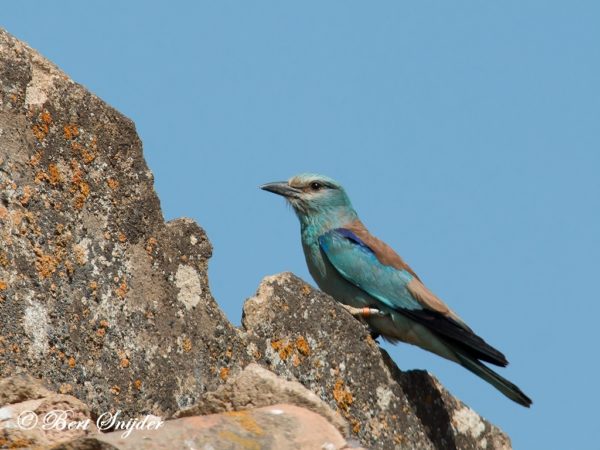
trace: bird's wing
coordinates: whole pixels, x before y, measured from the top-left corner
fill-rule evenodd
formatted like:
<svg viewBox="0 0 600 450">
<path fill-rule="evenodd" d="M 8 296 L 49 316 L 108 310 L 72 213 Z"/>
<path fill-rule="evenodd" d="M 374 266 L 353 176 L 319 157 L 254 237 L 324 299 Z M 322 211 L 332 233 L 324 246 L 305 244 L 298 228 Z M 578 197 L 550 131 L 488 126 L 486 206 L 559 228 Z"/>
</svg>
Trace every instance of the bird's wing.
<svg viewBox="0 0 600 450">
<path fill-rule="evenodd" d="M 342 277 L 388 307 L 412 319 L 461 346 L 465 346 L 480 359 L 503 366 L 508 364 L 503 354 L 490 346 L 478 336 L 440 300 L 423 285 L 418 278 L 406 269 L 399 269 L 391 265 L 383 264 L 373 249 L 353 231 L 346 227 L 332 230 L 318 237 L 320 246 L 329 261 Z"/>
<path fill-rule="evenodd" d="M 417 301 L 424 308 L 438 312 L 443 315 L 451 318 L 463 326 L 468 329 L 468 327 L 460 317 L 455 313 L 440 299 L 423 284 L 417 275 L 403 259 L 390 247 L 384 242 L 369 233 L 365 226 L 359 220 L 355 220 L 342 228 L 349 231 L 369 249 L 377 259 L 378 262 L 385 266 L 390 266 L 400 271 L 405 271 L 415 277 L 407 283 L 406 288 L 410 293 L 413 299 Z"/>
</svg>

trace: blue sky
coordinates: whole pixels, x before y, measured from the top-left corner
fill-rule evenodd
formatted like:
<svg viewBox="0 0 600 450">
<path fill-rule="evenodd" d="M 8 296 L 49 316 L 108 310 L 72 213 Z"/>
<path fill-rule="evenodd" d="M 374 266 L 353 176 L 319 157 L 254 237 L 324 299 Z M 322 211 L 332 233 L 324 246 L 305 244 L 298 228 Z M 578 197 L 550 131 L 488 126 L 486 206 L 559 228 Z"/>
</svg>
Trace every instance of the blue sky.
<svg viewBox="0 0 600 450">
<path fill-rule="evenodd" d="M 381 2 L 332 1 L 328 2 L 225 1 L 219 2 L 38 2 L 22 1 L 3 3 L 0 25 L 44 54 L 74 78 L 136 122 L 166 218 L 191 217 L 206 229 L 215 249 L 210 268 L 212 292 L 231 320 L 238 325 L 243 301 L 253 294 L 262 276 L 289 270 L 310 281 L 301 250 L 297 220 L 281 199 L 259 190 L 256 186 L 304 171 L 321 172 L 342 181 L 366 225 L 401 253 L 433 291 L 443 298 L 483 337 L 506 353 L 512 365 L 501 372 L 520 386 L 535 400 L 531 411 L 517 406 L 464 369 L 406 345 L 386 346 L 402 369 L 421 368 L 433 372 L 453 393 L 510 434 L 516 449 L 597 448 L 598 363 L 598 275 L 600 268 L 600 3 L 591 1 Z"/>
</svg>

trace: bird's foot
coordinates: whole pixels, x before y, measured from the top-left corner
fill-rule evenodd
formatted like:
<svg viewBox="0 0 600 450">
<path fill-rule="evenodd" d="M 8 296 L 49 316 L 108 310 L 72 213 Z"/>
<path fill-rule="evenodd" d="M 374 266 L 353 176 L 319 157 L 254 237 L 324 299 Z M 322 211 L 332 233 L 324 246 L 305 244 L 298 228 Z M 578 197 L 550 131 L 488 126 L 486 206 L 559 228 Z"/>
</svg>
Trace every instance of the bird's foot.
<svg viewBox="0 0 600 450">
<path fill-rule="evenodd" d="M 360 318 L 366 318 L 377 315 L 385 315 L 385 313 L 375 308 L 368 307 L 358 308 L 347 305 L 342 304 L 343 307 L 351 314 L 355 317 Z"/>
</svg>

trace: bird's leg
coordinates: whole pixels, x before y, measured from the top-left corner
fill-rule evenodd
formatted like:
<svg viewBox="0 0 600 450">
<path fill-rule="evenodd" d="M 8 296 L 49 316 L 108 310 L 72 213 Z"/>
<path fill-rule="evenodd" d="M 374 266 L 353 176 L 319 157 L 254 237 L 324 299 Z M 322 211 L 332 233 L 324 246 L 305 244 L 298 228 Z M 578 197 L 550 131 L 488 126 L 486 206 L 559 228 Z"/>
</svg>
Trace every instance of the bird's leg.
<svg viewBox="0 0 600 450">
<path fill-rule="evenodd" d="M 360 318 L 367 318 L 371 316 L 378 315 L 385 315 L 385 313 L 375 308 L 366 307 L 360 308 L 353 307 L 348 305 L 342 304 L 342 305 L 349 313 L 355 317 Z"/>
</svg>

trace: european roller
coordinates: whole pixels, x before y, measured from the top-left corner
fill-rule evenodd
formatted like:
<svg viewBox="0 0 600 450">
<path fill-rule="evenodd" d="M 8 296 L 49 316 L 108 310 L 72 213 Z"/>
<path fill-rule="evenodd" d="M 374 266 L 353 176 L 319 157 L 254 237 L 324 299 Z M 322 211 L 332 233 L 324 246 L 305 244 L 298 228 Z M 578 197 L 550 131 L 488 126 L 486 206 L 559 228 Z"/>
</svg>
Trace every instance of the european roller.
<svg viewBox="0 0 600 450">
<path fill-rule="evenodd" d="M 355 316 L 364 319 L 372 331 L 393 342 L 400 341 L 415 345 L 459 364 L 491 384 L 510 399 L 528 408 L 533 403 L 518 387 L 492 370 L 483 362 L 505 367 L 508 363 L 504 355 L 484 341 L 453 311 L 432 292 L 428 289 L 407 263 L 384 242 L 370 234 L 359 218 L 342 186 L 331 178 L 316 174 L 300 174 L 287 181 L 264 184 L 261 189 L 283 196 L 292 206 L 300 222 L 302 246 L 309 271 L 320 289 L 341 303 Z"/>
</svg>

